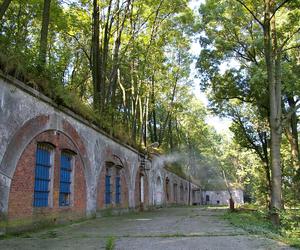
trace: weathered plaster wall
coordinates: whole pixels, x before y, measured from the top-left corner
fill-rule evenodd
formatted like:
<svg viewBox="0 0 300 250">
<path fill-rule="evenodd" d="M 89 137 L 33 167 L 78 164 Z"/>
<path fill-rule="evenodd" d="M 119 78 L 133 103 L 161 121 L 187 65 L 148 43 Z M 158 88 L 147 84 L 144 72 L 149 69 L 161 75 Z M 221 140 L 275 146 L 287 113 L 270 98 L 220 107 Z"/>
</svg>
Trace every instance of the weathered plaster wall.
<svg viewBox="0 0 300 250">
<path fill-rule="evenodd" d="M 58 166 L 54 166 L 55 171 L 54 190 L 56 194 L 52 196 L 52 207 L 40 210 L 46 211 L 47 214 L 60 213 L 68 215 L 66 211 L 74 212 L 81 215 L 91 216 L 95 214 L 97 210 L 108 207 L 104 204 L 104 192 L 105 169 L 108 161 L 115 166 L 121 166 L 121 185 L 122 189 L 121 204 L 113 204 L 109 207 L 132 208 L 142 208 L 149 205 L 164 205 L 170 203 L 188 204 L 189 198 L 189 182 L 166 170 L 158 155 L 146 160 L 146 171 L 141 168 L 141 155 L 138 151 L 108 135 L 68 109 L 57 105 L 50 99 L 19 81 L 0 74 L 0 233 L 11 218 L 19 218 L 34 217 L 37 210 L 32 208 L 34 180 L 35 155 L 37 143 L 44 138 L 55 146 L 55 155 L 59 156 L 62 149 L 67 147 L 76 153 L 76 169 L 75 175 L 76 181 L 74 195 L 78 194 L 82 198 L 74 199 L 74 208 L 66 209 L 58 206 L 57 195 L 59 191 L 59 171 Z M 141 176 L 143 176 L 144 202 L 141 204 Z M 168 200 L 166 193 L 166 179 L 169 179 L 168 192 Z M 23 204 L 18 201 L 22 198 L 26 199 Z M 59 166 L 59 157 L 54 163 Z M 180 186 L 184 187 L 180 197 Z M 61 139 L 57 139 L 61 133 Z M 176 190 L 173 189 L 176 182 Z M 194 188 L 192 184 L 190 189 Z"/>
<path fill-rule="evenodd" d="M 204 191 L 203 194 L 203 199 L 205 203 L 205 204 L 214 205 L 228 205 L 230 196 L 227 190 L 221 190 L 219 191 Z M 244 202 L 243 195 L 243 191 L 239 189 L 236 189 L 231 191 L 233 199 L 236 205 L 237 204 L 243 204 Z M 210 197 L 208 202 L 206 196 Z"/>
<path fill-rule="evenodd" d="M 48 98 L 36 91 L 26 86 L 22 83 L 14 79 L 0 77 L 0 210 L 2 217 L 7 216 L 10 185 L 18 162 L 22 153 L 26 147 L 34 137 L 43 132 L 48 130 L 59 131 L 71 138 L 76 138 L 76 145 L 84 153 L 80 156 L 84 166 L 84 172 L 87 190 L 87 202 L 86 207 L 87 215 L 93 215 L 97 208 L 97 185 L 100 173 L 107 158 L 117 155 L 129 171 L 129 175 L 126 176 L 128 185 L 129 207 L 135 207 L 134 191 L 135 187 L 135 177 L 139 164 L 139 155 L 137 151 L 111 138 L 70 111 L 59 107 Z"/>
<path fill-rule="evenodd" d="M 149 173 L 149 181 L 150 179 L 149 188 L 149 195 L 152 205 L 174 204 L 175 203 L 188 205 L 193 203 L 192 198 L 192 189 L 199 188 L 192 183 L 189 186 L 189 181 L 182 178 L 168 171 L 164 168 L 165 162 L 161 160 L 160 155 L 152 155 L 152 167 Z M 182 191 L 179 190 L 182 185 Z M 168 189 L 167 186 L 167 179 L 168 181 Z M 174 190 L 175 185 L 177 190 Z M 168 199 L 167 196 L 167 189 L 168 191 Z"/>
</svg>

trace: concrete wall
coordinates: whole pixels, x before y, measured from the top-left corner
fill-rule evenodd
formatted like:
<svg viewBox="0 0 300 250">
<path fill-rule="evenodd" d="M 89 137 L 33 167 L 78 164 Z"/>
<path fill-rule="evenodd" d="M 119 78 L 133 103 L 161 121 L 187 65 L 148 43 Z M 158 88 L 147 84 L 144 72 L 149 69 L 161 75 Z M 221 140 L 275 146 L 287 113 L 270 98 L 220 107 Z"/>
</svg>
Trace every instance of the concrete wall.
<svg viewBox="0 0 300 250">
<path fill-rule="evenodd" d="M 78 156 L 78 162 L 80 162 L 84 177 L 86 202 L 85 206 L 86 216 L 94 215 L 98 207 L 97 202 L 99 187 L 100 174 L 107 161 L 120 161 L 124 172 L 123 185 L 126 185 L 128 190 L 127 199 L 128 207 L 133 209 L 136 205 L 135 202 L 135 183 L 136 177 L 139 167 L 139 153 L 134 149 L 115 140 L 104 133 L 94 126 L 88 123 L 70 111 L 57 106 L 53 101 L 18 81 L 14 79 L 6 78 L 1 77 L 0 82 L 0 186 L 0 210 L 1 218 L 7 218 L 9 209 L 10 192 L 18 164 L 23 165 L 23 160 L 26 161 L 27 157 L 21 158 L 23 153 L 33 141 L 38 141 L 38 137 L 45 133 L 53 133 L 60 134 L 69 139 Z M 34 157 L 35 146 L 29 154 Z M 34 167 L 34 163 L 28 162 L 31 167 L 31 172 Z M 25 179 L 29 176 L 24 175 L 19 178 Z"/>
<path fill-rule="evenodd" d="M 141 153 L 127 145 L 113 138 L 71 111 L 56 104 L 50 99 L 19 81 L 7 76 L 0 75 L 0 220 L 0 230 L 12 224 L 16 220 L 20 220 L 26 224 L 35 223 L 36 218 L 48 217 L 55 222 L 58 218 L 65 218 L 69 215 L 84 216 L 93 216 L 98 209 L 111 208 L 135 208 L 143 206 L 160 205 L 177 202 L 186 204 L 188 200 L 187 192 L 188 182 L 165 170 L 163 165 L 157 164 L 155 157 L 151 160 L 146 161 L 147 168 L 151 171 L 145 171 L 140 167 Z M 52 144 L 53 168 L 51 182 L 50 207 L 36 209 L 32 204 L 33 197 L 36 150 L 39 143 Z M 74 153 L 73 201 L 70 207 L 64 209 L 58 205 L 59 185 L 59 175 L 60 155 L 64 150 L 68 150 Z M 105 191 L 105 175 L 108 167 L 112 167 L 112 174 L 111 192 L 112 202 L 108 205 L 104 203 Z M 121 179 L 122 192 L 120 205 L 114 201 L 115 193 L 114 181 L 117 169 Z M 169 178 L 170 187 L 167 201 L 166 196 L 166 178 Z M 178 191 L 173 191 L 173 183 L 177 183 Z M 180 186 L 184 187 L 180 198 Z M 176 200 L 172 199 L 175 192 L 177 196 Z"/>
<path fill-rule="evenodd" d="M 165 163 L 159 155 L 152 155 L 152 167 L 149 173 L 150 182 L 149 185 L 149 191 L 151 202 L 154 205 L 178 204 L 187 205 L 191 205 L 194 203 L 192 199 L 192 190 L 199 187 L 192 183 L 187 180 L 180 177 L 175 174 L 168 171 L 164 168 Z"/>
<path fill-rule="evenodd" d="M 220 191 L 203 191 L 203 198 L 204 204 L 209 205 L 229 205 L 229 200 L 230 196 L 227 190 L 222 190 Z M 236 189 L 231 191 L 235 204 L 244 204 L 243 193 L 243 191 L 239 189 Z"/>
</svg>

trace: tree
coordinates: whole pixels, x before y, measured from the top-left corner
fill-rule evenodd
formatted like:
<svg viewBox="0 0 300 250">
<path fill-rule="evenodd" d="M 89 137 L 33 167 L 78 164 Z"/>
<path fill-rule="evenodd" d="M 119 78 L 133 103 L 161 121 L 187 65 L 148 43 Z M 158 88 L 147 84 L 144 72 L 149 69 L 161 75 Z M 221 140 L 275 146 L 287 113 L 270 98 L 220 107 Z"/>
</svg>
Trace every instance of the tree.
<svg viewBox="0 0 300 250">
<path fill-rule="evenodd" d="M 270 171 L 270 162 L 268 150 L 269 145 L 268 140 L 269 142 L 268 122 L 262 117 L 258 115 L 258 112 L 252 112 L 256 108 L 249 104 L 244 104 L 242 107 L 238 106 L 228 106 L 228 114 L 232 119 L 233 122 L 230 129 L 234 134 L 234 139 L 235 143 L 239 145 L 245 149 L 250 150 L 255 153 L 260 160 L 265 174 L 265 187 L 266 199 L 266 204 L 269 209 L 270 207 L 270 196 L 272 188 L 271 178 Z"/>
<path fill-rule="evenodd" d="M 238 99 L 244 102 L 250 102 L 256 105 L 261 114 L 265 114 L 268 119 L 270 130 L 271 142 L 270 146 L 271 150 L 272 188 L 271 207 L 275 212 L 272 217 L 275 224 L 278 224 L 278 214 L 276 210 L 281 209 L 281 177 L 280 148 L 282 125 L 282 112 L 281 103 L 282 99 L 281 74 L 283 57 L 287 51 L 298 47 L 299 45 L 295 39 L 299 27 L 293 18 L 298 15 L 296 9 L 300 2 L 283 1 L 279 4 L 274 1 L 266 1 L 262 4 L 255 2 L 235 0 L 237 1 L 225 1 L 220 4 L 209 1 L 201 7 L 200 11 L 202 15 L 203 24 L 201 24 L 206 34 L 201 40 L 205 48 L 201 53 L 198 65 L 201 72 L 204 72 L 207 82 L 202 84 L 208 88 L 207 84 L 211 82 L 213 92 L 214 100 Z M 224 74 L 218 72 L 223 62 L 228 62 L 233 58 L 239 61 L 239 70 L 234 69 L 229 67 Z M 284 20 L 289 23 L 293 32 L 287 32 L 285 22 L 275 21 L 276 16 L 283 15 L 283 12 L 288 13 Z M 269 101 L 268 106 L 264 101 Z"/>
<path fill-rule="evenodd" d="M 48 35 L 50 19 L 50 10 L 51 0 L 44 0 L 43 14 L 42 17 L 42 23 L 40 35 L 40 47 L 39 54 L 38 65 L 43 71 L 46 62 L 48 42 Z"/>
<path fill-rule="evenodd" d="M 100 110 L 102 102 L 104 89 L 102 79 L 101 73 L 102 68 L 100 56 L 100 36 L 99 38 L 100 20 L 99 11 L 98 0 L 93 0 L 93 26 L 92 47 L 91 52 L 92 50 L 91 58 L 92 58 L 90 67 L 91 67 L 92 74 L 93 80 L 93 103 L 94 107 L 96 110 Z"/>
</svg>

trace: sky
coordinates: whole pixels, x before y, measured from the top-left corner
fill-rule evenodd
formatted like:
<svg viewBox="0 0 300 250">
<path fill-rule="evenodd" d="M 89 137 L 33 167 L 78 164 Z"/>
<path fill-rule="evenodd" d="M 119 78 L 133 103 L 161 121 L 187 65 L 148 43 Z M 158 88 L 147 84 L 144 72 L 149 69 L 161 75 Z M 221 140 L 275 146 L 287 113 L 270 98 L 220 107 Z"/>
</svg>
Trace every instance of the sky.
<svg viewBox="0 0 300 250">
<path fill-rule="evenodd" d="M 219 118 L 218 116 L 210 114 L 206 119 L 206 122 L 210 125 L 214 127 L 218 133 L 227 134 L 232 134 L 229 130 L 229 126 L 231 125 L 231 120 L 226 118 Z M 191 73 L 190 77 L 191 79 L 194 83 L 194 93 L 198 99 L 200 99 L 206 107 L 208 106 L 209 102 L 205 93 L 200 90 L 200 79 L 199 79 L 195 77 L 196 73 L 197 73 L 195 68 L 196 60 L 197 59 L 195 59 L 192 65 L 191 66 Z M 199 42 L 198 42 L 195 37 L 195 41 L 192 44 L 191 49 L 191 53 L 197 58 L 199 54 L 201 49 Z M 191 7 L 196 13 L 201 3 L 205 2 L 205 0 L 191 0 L 189 4 L 190 8 Z M 226 66 L 225 64 L 222 70 L 225 70 Z"/>
</svg>

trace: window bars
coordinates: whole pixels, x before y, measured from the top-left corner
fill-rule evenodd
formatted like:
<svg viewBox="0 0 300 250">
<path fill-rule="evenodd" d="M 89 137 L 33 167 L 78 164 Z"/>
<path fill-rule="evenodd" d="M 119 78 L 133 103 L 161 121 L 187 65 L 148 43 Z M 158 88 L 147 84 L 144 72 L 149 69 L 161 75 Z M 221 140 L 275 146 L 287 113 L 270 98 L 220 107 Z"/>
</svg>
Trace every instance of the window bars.
<svg viewBox="0 0 300 250">
<path fill-rule="evenodd" d="M 38 145 L 36 153 L 35 177 L 34 188 L 34 195 L 33 206 L 36 207 L 47 207 L 48 205 L 49 189 L 49 185 L 51 178 L 50 179 L 51 157 L 51 149 L 46 145 Z"/>
<path fill-rule="evenodd" d="M 60 171 L 60 185 L 59 202 L 59 206 L 68 206 L 70 205 L 71 187 L 71 183 L 72 163 L 72 156 L 68 154 L 64 153 L 61 154 Z"/>
</svg>

